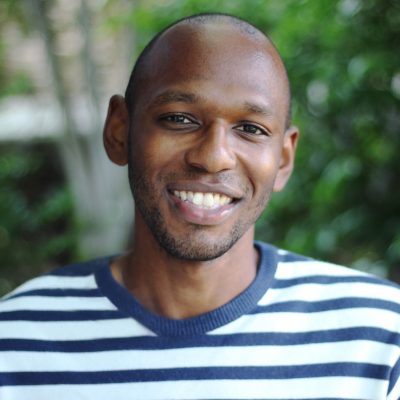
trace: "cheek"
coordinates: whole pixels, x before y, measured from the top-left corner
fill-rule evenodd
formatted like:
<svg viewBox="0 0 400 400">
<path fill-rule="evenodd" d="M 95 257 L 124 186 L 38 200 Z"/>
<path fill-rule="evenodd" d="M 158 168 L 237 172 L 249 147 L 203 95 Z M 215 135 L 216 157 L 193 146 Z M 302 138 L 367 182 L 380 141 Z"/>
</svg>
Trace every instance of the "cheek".
<svg viewBox="0 0 400 400">
<path fill-rule="evenodd" d="M 245 172 L 249 180 L 252 187 L 254 197 L 264 197 L 265 193 L 271 191 L 279 168 L 279 157 L 277 157 L 277 152 L 270 148 L 268 149 L 260 149 L 244 155 L 242 155 L 242 164 L 245 168 Z"/>
<path fill-rule="evenodd" d="M 182 157 L 183 151 L 182 146 L 178 140 L 171 135 L 158 133 L 153 131 L 149 132 L 142 131 L 135 141 L 132 142 L 132 156 L 134 165 L 137 165 L 146 175 L 162 173 L 163 171 L 168 165 L 179 162 Z"/>
</svg>

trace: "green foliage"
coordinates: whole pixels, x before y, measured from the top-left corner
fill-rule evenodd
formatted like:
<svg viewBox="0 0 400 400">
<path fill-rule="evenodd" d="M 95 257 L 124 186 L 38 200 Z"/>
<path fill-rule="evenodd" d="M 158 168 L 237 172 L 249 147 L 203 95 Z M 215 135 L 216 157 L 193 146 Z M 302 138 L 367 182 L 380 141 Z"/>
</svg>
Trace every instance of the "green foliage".
<svg viewBox="0 0 400 400">
<path fill-rule="evenodd" d="M 57 265 L 67 263 L 73 257 L 76 244 L 75 232 L 71 224 L 73 220 L 71 196 L 63 183 L 63 179 L 59 171 L 57 157 L 54 156 L 51 145 L 31 145 L 22 146 L 3 146 L 0 150 L 0 249 L 2 265 L 2 277 L 0 281 L 0 295 L 5 293 L 18 284 L 30 277 L 33 270 L 37 274 Z"/>
<path fill-rule="evenodd" d="M 34 88 L 32 82 L 30 78 L 26 73 L 20 71 L 14 74 L 8 80 L 6 76 L 2 79 L 4 80 L 2 89 L 0 92 L 0 97 L 4 97 L 18 95 L 31 94 L 34 92 Z"/>
<path fill-rule="evenodd" d="M 387 17 L 397 21 L 400 17 L 400 6 L 394 2 L 364 1 L 345 1 L 291 3 L 272 31 L 278 45 L 282 49 L 291 81 L 294 98 L 295 120 L 303 132 L 298 155 L 296 171 L 286 191 L 275 196 L 269 208 L 258 225 L 257 233 L 260 237 L 296 251 L 382 273 L 389 272 L 394 279 L 399 272 L 400 204 L 399 179 L 400 161 L 396 154 L 399 147 L 400 112 L 399 91 L 392 87 L 400 68 L 394 49 L 400 38 L 399 26 L 385 23 Z"/>
<path fill-rule="evenodd" d="M 34 92 L 34 86 L 31 78 L 25 71 L 19 70 L 14 70 L 7 62 L 7 46 L 9 46 L 6 35 L 2 35 L 0 38 L 0 98 L 9 96 L 31 94 Z M 2 0 L 0 3 L 0 26 L 5 26 L 12 21 L 14 25 L 18 26 L 19 30 L 25 34 L 29 33 L 29 25 L 27 20 L 26 9 L 24 13 L 23 2 L 16 2 L 12 0 Z"/>
<path fill-rule="evenodd" d="M 130 19 L 136 30 L 140 51 L 155 33 L 178 18 L 197 12 L 217 11 L 230 13 L 251 21 L 272 37 L 285 60 L 292 86 L 294 123 L 301 128 L 302 136 L 298 151 L 295 173 L 285 191 L 274 196 L 268 208 L 257 225 L 257 237 L 295 251 L 383 274 L 389 272 L 394 279 L 400 275 L 400 178 L 400 159 L 397 155 L 400 143 L 400 65 L 396 49 L 400 40 L 400 4 L 395 1 L 363 0 L 285 0 L 216 1 L 202 0 L 147 2 L 133 9 Z"/>
</svg>

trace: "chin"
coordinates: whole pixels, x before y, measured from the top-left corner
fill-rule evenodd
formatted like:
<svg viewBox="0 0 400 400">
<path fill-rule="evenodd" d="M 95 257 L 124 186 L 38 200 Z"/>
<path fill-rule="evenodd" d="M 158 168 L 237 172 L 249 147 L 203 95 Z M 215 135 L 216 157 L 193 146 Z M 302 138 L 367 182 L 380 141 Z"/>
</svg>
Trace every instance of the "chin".
<svg viewBox="0 0 400 400">
<path fill-rule="evenodd" d="M 219 258 L 231 249 L 240 238 L 242 236 L 237 229 L 233 229 L 225 238 L 219 238 L 219 240 L 213 240 L 205 233 L 196 232 L 189 235 L 184 238 L 179 238 L 164 230 L 152 230 L 154 236 L 160 247 L 171 256 L 178 259 L 190 261 L 210 261 Z"/>
</svg>

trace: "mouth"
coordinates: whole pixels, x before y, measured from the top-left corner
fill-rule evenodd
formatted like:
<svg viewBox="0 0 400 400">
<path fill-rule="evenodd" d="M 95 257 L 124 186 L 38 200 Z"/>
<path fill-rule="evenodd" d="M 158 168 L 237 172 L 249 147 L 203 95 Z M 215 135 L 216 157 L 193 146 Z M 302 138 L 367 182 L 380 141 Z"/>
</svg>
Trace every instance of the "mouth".
<svg viewBox="0 0 400 400">
<path fill-rule="evenodd" d="M 180 190 L 182 191 L 174 190 L 173 195 L 183 201 L 190 203 L 199 208 L 204 209 L 216 209 L 223 206 L 230 204 L 234 202 L 233 198 L 221 193 L 205 192 L 198 192 L 188 191 Z"/>
<path fill-rule="evenodd" d="M 202 187 L 202 185 L 197 185 L 198 187 L 191 190 L 183 190 L 183 188 L 171 188 L 168 190 L 169 196 L 174 213 L 187 222 L 197 225 L 217 225 L 222 223 L 227 220 L 234 211 L 240 199 L 229 195 L 227 190 L 222 194 L 223 189 L 213 188 L 215 191 L 210 191 L 211 187 Z"/>
</svg>

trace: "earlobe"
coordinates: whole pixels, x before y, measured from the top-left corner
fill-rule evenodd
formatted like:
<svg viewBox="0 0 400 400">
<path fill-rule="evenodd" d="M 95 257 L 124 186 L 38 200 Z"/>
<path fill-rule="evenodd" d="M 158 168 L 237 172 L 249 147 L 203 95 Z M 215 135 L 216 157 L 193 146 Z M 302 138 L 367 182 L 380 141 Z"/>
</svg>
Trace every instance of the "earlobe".
<svg viewBox="0 0 400 400">
<path fill-rule="evenodd" d="M 287 129 L 284 135 L 283 143 L 282 148 L 281 159 L 278 172 L 275 181 L 273 189 L 274 192 L 282 191 L 290 177 L 293 170 L 295 156 L 299 134 L 299 130 L 296 126 L 292 126 Z"/>
<path fill-rule="evenodd" d="M 127 164 L 128 160 L 128 144 L 129 122 L 129 117 L 125 99 L 119 95 L 115 95 L 111 97 L 109 104 L 108 112 L 104 126 L 103 133 L 103 141 L 106 152 L 110 160 L 116 164 L 122 166 Z"/>
</svg>

